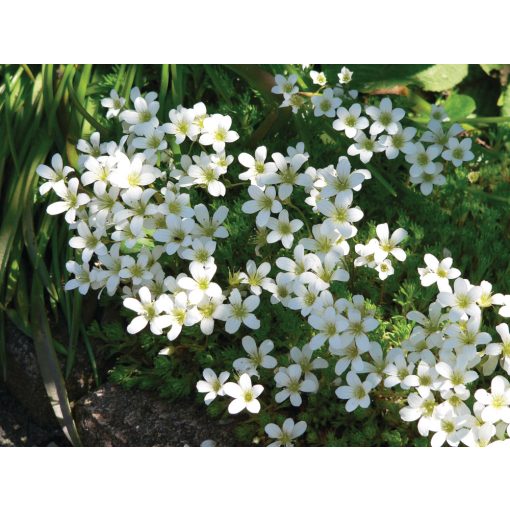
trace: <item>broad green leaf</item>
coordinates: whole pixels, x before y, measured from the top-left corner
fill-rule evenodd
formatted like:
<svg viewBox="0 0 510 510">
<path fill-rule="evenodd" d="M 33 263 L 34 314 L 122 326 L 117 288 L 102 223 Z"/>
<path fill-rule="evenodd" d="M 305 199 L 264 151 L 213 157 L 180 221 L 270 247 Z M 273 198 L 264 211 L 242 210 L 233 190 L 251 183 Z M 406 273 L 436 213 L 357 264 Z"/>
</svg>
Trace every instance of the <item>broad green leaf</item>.
<svg viewBox="0 0 510 510">
<path fill-rule="evenodd" d="M 459 84 L 468 74 L 468 64 L 438 64 L 418 73 L 414 76 L 412 81 L 427 91 L 438 92 L 450 89 Z"/>
<path fill-rule="evenodd" d="M 476 103 L 470 96 L 458 94 L 453 94 L 445 101 L 444 105 L 443 105 L 450 119 L 450 121 L 454 122 L 462 118 L 466 117 L 475 111 L 476 107 Z"/>
</svg>

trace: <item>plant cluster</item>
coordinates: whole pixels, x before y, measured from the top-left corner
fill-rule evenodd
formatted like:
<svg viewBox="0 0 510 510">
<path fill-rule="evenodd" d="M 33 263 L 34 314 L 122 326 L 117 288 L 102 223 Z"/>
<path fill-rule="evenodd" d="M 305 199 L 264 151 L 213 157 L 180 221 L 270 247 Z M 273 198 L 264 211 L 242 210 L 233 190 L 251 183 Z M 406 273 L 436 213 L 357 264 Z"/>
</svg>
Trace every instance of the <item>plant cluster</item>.
<svg viewBox="0 0 510 510">
<path fill-rule="evenodd" d="M 372 407 L 397 409 L 403 422 L 417 421 L 418 433 L 435 445 L 484 445 L 502 442 L 510 435 L 509 331 L 504 323 L 496 325 L 501 342 L 485 330 L 498 316 L 510 316 L 510 296 L 494 294 L 488 280 L 475 285 L 463 278 L 448 254 L 441 261 L 429 252 L 418 273 L 422 287 L 438 288 L 427 315 L 409 309 L 405 318 L 389 317 L 363 293 L 353 293 L 355 277 L 384 293 L 384 285 L 408 259 L 403 247 L 411 235 L 402 226 L 381 222 L 368 232 L 358 232 L 365 213 L 356 203 L 372 173 L 368 168 L 353 168 L 352 158 L 358 156 L 364 165 L 377 157 L 402 158 L 409 166 L 410 180 L 426 196 L 445 182 L 443 161 L 455 168 L 474 159 L 469 138 L 458 139 L 464 130 L 457 123 L 445 128 L 446 112 L 439 106 L 433 107 L 426 130 L 404 125 L 405 110 L 394 107 L 389 98 L 362 107 L 357 91 L 346 88 L 353 74 L 343 67 L 337 86 L 328 89 L 324 75 L 313 70 L 309 75 L 320 90 L 308 96 L 299 92 L 296 75 L 276 75 L 273 92 L 284 96 L 283 106 L 291 106 L 296 113 L 310 107 L 315 117 L 335 118 L 331 128 L 348 139 L 347 155 L 340 155 L 335 163 L 317 169 L 303 142 L 271 155 L 265 146 L 237 155 L 242 171 L 237 171 L 234 156 L 226 151 L 240 139 L 229 115 L 208 112 L 205 103 L 170 110 L 167 123 L 159 123 L 157 94 L 131 90 L 130 105 L 113 90 L 102 102 L 109 118 L 119 118 L 124 134 L 119 141 L 102 142 L 98 132 L 77 144 L 81 155 L 76 169 L 66 166 L 58 154 L 36 170 L 43 179 L 41 195 L 53 190 L 60 199 L 47 207 L 48 214 L 63 214 L 74 234 L 69 243 L 80 257 L 66 264 L 73 276 L 65 285 L 66 290 L 122 296 L 124 306 L 131 314 L 127 332 L 132 335 L 151 329 L 164 370 L 170 370 L 178 360 L 192 383 L 216 415 L 247 413 L 247 434 L 263 429 L 271 446 L 292 445 L 297 438 L 310 436 L 310 443 L 336 444 L 328 430 L 321 430 L 321 404 L 341 419 Z M 252 248 L 229 245 L 231 211 L 249 232 L 255 224 Z M 244 188 L 239 200 L 229 202 L 228 195 Z M 203 366 L 202 378 L 186 368 Z M 289 341 L 285 326 L 291 321 L 293 337 Z M 400 444 L 387 429 L 387 443 Z M 374 429 L 365 432 L 367 441 L 374 437 Z M 279 418 L 283 411 L 291 415 L 284 421 Z M 399 341 L 386 341 L 393 334 Z"/>
</svg>

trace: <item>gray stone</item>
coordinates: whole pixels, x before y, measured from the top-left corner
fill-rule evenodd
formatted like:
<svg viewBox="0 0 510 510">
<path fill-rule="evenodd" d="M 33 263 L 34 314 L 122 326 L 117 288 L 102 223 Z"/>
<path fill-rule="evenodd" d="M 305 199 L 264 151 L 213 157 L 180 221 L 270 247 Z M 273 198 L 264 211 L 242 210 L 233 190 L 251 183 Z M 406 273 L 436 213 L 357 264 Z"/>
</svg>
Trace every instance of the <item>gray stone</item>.
<svg viewBox="0 0 510 510">
<path fill-rule="evenodd" d="M 58 425 L 44 387 L 40 373 L 36 354 L 32 339 L 28 337 L 7 320 L 6 327 L 6 347 L 7 375 L 6 386 L 10 392 L 23 406 L 34 422 L 43 427 L 52 427 Z M 94 388 L 94 379 L 86 353 L 84 348 L 79 348 L 73 369 L 69 378 L 66 382 L 69 399 L 71 401 L 77 400 Z M 62 371 L 65 365 L 62 361 Z"/>
<path fill-rule="evenodd" d="M 76 403 L 74 410 L 76 424 L 84 446 L 199 446 L 205 439 L 212 439 L 220 446 L 236 446 L 233 430 L 235 421 L 231 419 L 224 423 L 209 417 L 204 409 L 189 401 L 170 402 L 160 398 L 152 393 L 140 390 L 128 390 L 109 382 Z"/>
</svg>

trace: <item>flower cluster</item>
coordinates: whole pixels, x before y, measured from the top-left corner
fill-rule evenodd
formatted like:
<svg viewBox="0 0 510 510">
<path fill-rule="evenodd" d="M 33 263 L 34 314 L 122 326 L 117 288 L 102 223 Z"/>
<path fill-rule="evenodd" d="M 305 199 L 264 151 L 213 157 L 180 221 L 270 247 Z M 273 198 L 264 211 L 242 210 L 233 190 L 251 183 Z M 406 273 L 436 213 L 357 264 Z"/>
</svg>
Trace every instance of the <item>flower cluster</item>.
<svg viewBox="0 0 510 510">
<path fill-rule="evenodd" d="M 142 94 L 136 88 L 131 91 L 130 103 L 114 91 L 102 102 L 108 117 L 120 120 L 124 132 L 120 142 L 101 142 L 98 132 L 77 144 L 80 154 L 77 170 L 65 165 L 58 154 L 52 158 L 52 168 L 42 165 L 36 171 L 45 180 L 40 189 L 41 195 L 53 190 L 60 199 L 47 207 L 48 214 L 63 214 L 73 234 L 69 242 L 78 255 L 66 265 L 73 276 L 64 287 L 85 294 L 91 290 L 122 295 L 124 308 L 134 313 L 126 330 L 133 335 L 148 327 L 154 335 L 165 335 L 171 343 L 185 335 L 185 328 L 196 326 L 206 338 L 221 325 L 222 335 L 239 335 L 244 354 L 218 375 L 208 365 L 196 385 L 206 405 L 228 398 L 228 413 L 259 413 L 263 406 L 289 408 L 294 418 L 311 394 L 332 389 L 321 382 L 320 371 L 329 369 L 337 375 L 335 393 L 347 412 L 369 407 L 374 398 L 405 394 L 409 405 L 400 410 L 403 421 L 418 421 L 418 432 L 426 437 L 433 431 L 432 444 L 485 444 L 505 437 L 510 420 L 510 383 L 499 373 L 492 379 L 490 391 L 471 387 L 481 374 L 492 375 L 499 367 L 510 375 L 510 334 L 505 323 L 496 327 L 502 342 L 493 342 L 490 334 L 482 330 L 482 311 L 498 304 L 501 316 L 510 317 L 510 297 L 492 293 L 492 285 L 486 281 L 477 286 L 462 278 L 450 257 L 440 261 L 431 254 L 425 256 L 426 267 L 418 270 L 423 286 L 437 285 L 438 295 L 427 316 L 415 310 L 407 318 L 416 323 L 408 340 L 385 352 L 380 341 L 380 320 L 373 305 L 362 295 L 336 294 L 349 279 L 351 266 L 375 269 L 382 281 L 394 273 L 393 260 L 403 263 L 407 255 L 400 245 L 409 234 L 402 228 L 389 229 L 388 223 L 377 224 L 375 237 L 364 244 L 354 242 L 365 215 L 354 199 L 372 175 L 366 168 L 354 168 L 346 155 L 324 168 L 312 167 L 303 143 L 269 155 L 265 145 L 238 156 L 240 185 L 246 188 L 241 210 L 252 219 L 258 233 L 254 256 L 222 281 L 222 261 L 215 258 L 217 243 L 225 243 L 229 235 L 225 222 L 229 211 L 225 205 L 215 206 L 214 199 L 227 193 L 235 160 L 225 150 L 239 138 L 228 115 L 209 114 L 203 102 L 188 108 L 180 106 L 168 113 L 169 122 L 161 124 L 156 93 Z M 346 88 L 353 74 L 344 67 L 339 74 L 339 86 L 312 97 L 315 116 L 337 117 L 332 126 L 354 140 L 347 154 L 368 162 L 374 152 L 384 152 L 390 159 L 403 152 L 409 162 L 418 150 L 454 163 L 469 159 L 468 150 L 461 156 L 452 140 L 460 131 L 451 127 L 442 151 L 436 153 L 438 140 L 430 138 L 437 126 L 432 122 L 420 143 L 411 143 L 416 131 L 400 124 L 405 112 L 384 98 L 378 107 L 354 103 L 358 92 Z M 295 312 L 296 318 L 312 329 L 313 335 L 283 350 L 270 338 L 258 342 L 254 337 L 262 322 L 256 311 L 263 300 Z M 282 424 L 263 424 L 272 446 L 289 446 L 308 429 L 306 422 L 287 418 Z M 284 94 L 285 102 L 294 107 L 302 100 L 295 77 L 278 76 L 273 92 Z M 262 247 L 281 252 L 269 261 L 256 261 Z M 177 160 L 175 147 L 189 144 L 189 151 Z M 310 74 L 322 88 L 327 85 L 323 74 Z M 421 157 L 411 163 L 431 175 Z M 213 203 L 192 203 L 191 197 L 210 198 Z M 432 115 L 442 121 L 442 110 L 435 108 Z M 170 346 L 159 353 L 170 354 Z M 425 151 L 421 142 L 431 143 Z"/>
<path fill-rule="evenodd" d="M 449 120 L 444 107 L 437 105 L 432 106 L 427 128 L 418 139 L 416 127 L 402 125 L 406 113 L 403 108 L 393 106 L 392 100 L 386 96 L 377 104 L 363 105 L 358 101 L 359 95 L 357 90 L 348 88 L 354 74 L 344 66 L 337 76 L 338 82 L 332 87 L 328 86 L 327 79 L 323 72 L 309 71 L 313 85 L 319 85 L 319 89 L 312 93 L 302 93 L 297 84 L 298 76 L 294 74 L 287 76 L 275 75 L 276 86 L 271 90 L 275 94 L 282 94 L 284 98 L 281 107 L 291 107 L 294 114 L 310 106 L 315 117 L 324 116 L 333 119 L 332 126 L 334 130 L 341 132 L 352 142 L 347 151 L 349 156 L 358 156 L 363 164 L 369 163 L 376 153 L 383 153 L 389 161 L 397 158 L 401 152 L 409 166 L 410 184 L 419 185 L 422 194 L 431 195 L 434 186 L 441 186 L 447 182 L 443 172 L 445 162 L 451 162 L 455 168 L 475 158 L 471 150 L 472 142 L 470 138 L 458 139 L 464 129 L 456 122 L 445 128 L 444 123 Z"/>
</svg>

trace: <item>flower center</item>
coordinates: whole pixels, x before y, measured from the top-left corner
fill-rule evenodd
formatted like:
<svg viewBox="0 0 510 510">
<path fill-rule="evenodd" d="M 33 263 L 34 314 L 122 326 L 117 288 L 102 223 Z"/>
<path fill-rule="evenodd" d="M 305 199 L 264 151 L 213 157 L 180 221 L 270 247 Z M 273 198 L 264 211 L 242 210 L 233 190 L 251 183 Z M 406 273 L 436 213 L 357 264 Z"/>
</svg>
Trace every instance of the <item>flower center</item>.
<svg viewBox="0 0 510 510">
<path fill-rule="evenodd" d="M 147 110 L 139 113 L 139 118 L 142 123 L 145 122 L 149 122 L 152 118 L 152 114 L 150 113 L 151 112 Z"/>
<path fill-rule="evenodd" d="M 422 153 L 420 153 L 417 158 L 417 163 L 421 166 L 425 166 L 429 164 L 429 156 L 424 152 Z"/>
<path fill-rule="evenodd" d="M 320 107 L 323 112 L 326 112 L 330 110 L 332 106 L 331 102 L 327 99 L 321 100 Z"/>
<path fill-rule="evenodd" d="M 464 155 L 464 153 L 463 149 L 459 148 L 457 148 L 452 151 L 452 155 L 454 159 L 458 159 L 462 160 Z"/>
<path fill-rule="evenodd" d="M 390 112 L 381 112 L 380 116 L 379 117 L 379 122 L 384 126 L 388 126 L 392 121 L 392 116 Z"/>
<path fill-rule="evenodd" d="M 450 434 L 454 432 L 455 431 L 455 427 L 454 423 L 450 421 L 445 420 L 441 422 L 441 426 L 442 430 L 448 434 Z"/>
<path fill-rule="evenodd" d="M 357 400 L 361 400 L 362 399 L 366 396 L 366 392 L 363 386 L 360 385 L 353 389 L 353 395 Z"/>
</svg>

